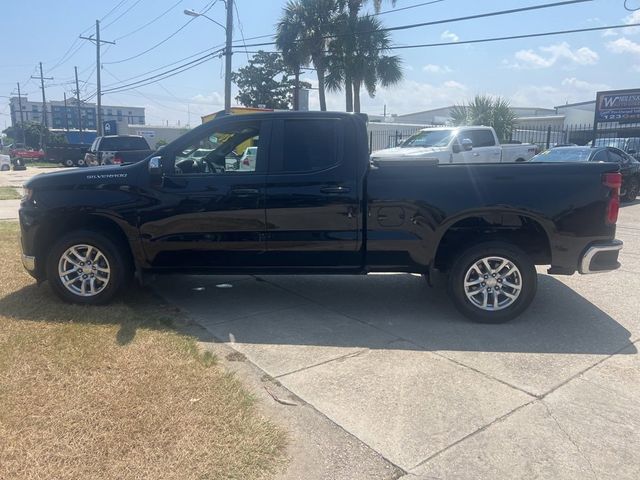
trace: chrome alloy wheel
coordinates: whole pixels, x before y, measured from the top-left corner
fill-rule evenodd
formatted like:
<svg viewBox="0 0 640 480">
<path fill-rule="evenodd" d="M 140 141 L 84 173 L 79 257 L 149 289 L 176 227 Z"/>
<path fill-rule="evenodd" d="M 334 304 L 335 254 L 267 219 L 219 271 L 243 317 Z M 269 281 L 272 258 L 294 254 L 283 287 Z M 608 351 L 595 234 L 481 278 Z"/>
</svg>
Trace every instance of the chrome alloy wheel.
<svg viewBox="0 0 640 480">
<path fill-rule="evenodd" d="M 106 257 L 100 250 L 93 246 L 85 244 L 80 244 L 69 247 L 60 258 L 58 265 L 58 272 L 61 283 L 66 289 L 75 295 L 86 297 L 91 297 L 99 294 L 106 288 L 110 280 L 111 272 L 109 263 Z"/>
<path fill-rule="evenodd" d="M 521 273 L 513 262 L 502 257 L 491 256 L 480 259 L 469 268 L 464 277 L 464 289 L 467 299 L 476 307 L 486 311 L 498 311 L 509 307 L 517 300 L 521 293 L 523 285 Z"/>
</svg>

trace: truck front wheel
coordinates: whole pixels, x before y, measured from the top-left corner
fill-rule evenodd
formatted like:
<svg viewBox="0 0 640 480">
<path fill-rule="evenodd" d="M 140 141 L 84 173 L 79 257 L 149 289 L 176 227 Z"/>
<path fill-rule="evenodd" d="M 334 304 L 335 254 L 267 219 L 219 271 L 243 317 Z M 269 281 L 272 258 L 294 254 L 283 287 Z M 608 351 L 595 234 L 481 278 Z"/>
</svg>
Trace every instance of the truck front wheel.
<svg viewBox="0 0 640 480">
<path fill-rule="evenodd" d="M 68 302 L 93 305 L 104 304 L 110 301 L 128 282 L 131 276 L 131 270 L 128 260 L 118 242 L 101 233 L 85 230 L 79 230 L 66 235 L 57 241 L 51 250 L 46 262 L 47 277 L 53 291 L 62 299 Z"/>
<path fill-rule="evenodd" d="M 454 263 L 450 272 L 448 286 L 450 295 L 457 309 L 463 314 L 474 321 L 484 323 L 503 323 L 520 315 L 531 303 L 535 295 L 537 287 L 537 275 L 534 264 L 527 254 L 513 245 L 497 241 L 483 243 L 470 248 L 463 252 Z"/>
</svg>

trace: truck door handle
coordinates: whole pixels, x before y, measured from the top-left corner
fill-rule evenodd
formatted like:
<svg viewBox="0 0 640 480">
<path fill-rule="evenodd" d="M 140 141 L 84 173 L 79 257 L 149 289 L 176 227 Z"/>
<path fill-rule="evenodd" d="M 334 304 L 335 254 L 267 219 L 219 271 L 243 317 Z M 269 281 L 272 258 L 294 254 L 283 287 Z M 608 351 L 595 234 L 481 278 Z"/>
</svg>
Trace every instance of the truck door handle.
<svg viewBox="0 0 640 480">
<path fill-rule="evenodd" d="M 240 188 L 236 189 L 233 189 L 231 192 L 232 195 L 242 197 L 250 196 L 259 194 L 259 190 L 258 189 L 248 188 Z"/>
<path fill-rule="evenodd" d="M 480 156 L 480 154 L 478 153 L 473 153 L 473 156 L 476 157 Z"/>
<path fill-rule="evenodd" d="M 346 193 L 350 192 L 350 188 L 348 187 L 340 186 L 336 186 L 334 187 L 325 187 L 321 188 L 320 192 L 327 194 L 335 194 Z"/>
</svg>

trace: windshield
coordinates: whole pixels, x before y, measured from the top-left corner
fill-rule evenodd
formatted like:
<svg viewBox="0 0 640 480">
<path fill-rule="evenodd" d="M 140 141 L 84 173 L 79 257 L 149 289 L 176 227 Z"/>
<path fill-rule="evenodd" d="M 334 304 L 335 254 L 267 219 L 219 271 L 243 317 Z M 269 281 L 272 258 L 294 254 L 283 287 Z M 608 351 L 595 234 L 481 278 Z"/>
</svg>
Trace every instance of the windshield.
<svg viewBox="0 0 640 480">
<path fill-rule="evenodd" d="M 442 147 L 447 146 L 450 142 L 454 132 L 453 130 L 432 130 L 428 131 L 421 131 L 410 137 L 399 146 L 405 148 L 428 147 Z"/>
<path fill-rule="evenodd" d="M 588 161 L 591 153 L 591 148 L 554 148 L 541 153 L 535 156 L 530 160 L 533 162 L 584 162 Z"/>
</svg>

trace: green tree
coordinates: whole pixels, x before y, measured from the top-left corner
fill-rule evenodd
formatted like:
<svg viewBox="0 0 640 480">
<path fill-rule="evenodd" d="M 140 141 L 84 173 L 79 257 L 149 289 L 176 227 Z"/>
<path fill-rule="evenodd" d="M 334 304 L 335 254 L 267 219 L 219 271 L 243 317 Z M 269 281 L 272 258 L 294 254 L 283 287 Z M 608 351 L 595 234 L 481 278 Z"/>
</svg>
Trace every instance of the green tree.
<svg viewBox="0 0 640 480">
<path fill-rule="evenodd" d="M 492 126 L 501 142 L 510 140 L 516 116 L 512 110 L 508 101 L 502 97 L 493 97 L 486 95 L 476 95 L 473 100 L 466 105 L 455 105 L 452 109 L 450 113 L 453 125 L 479 125 Z"/>
<path fill-rule="evenodd" d="M 295 85 L 294 72 L 285 63 L 281 54 L 269 52 L 259 51 L 249 60 L 249 64 L 232 74 L 232 79 L 239 89 L 239 94 L 235 97 L 239 103 L 248 107 L 257 107 L 262 106 L 273 109 L 289 109 L 293 102 L 293 93 Z M 305 88 L 311 88 L 310 84 L 306 82 L 301 82 L 298 87 Z"/>
<path fill-rule="evenodd" d="M 23 128 L 26 146 L 30 148 L 37 149 L 41 148 L 43 143 L 47 145 L 65 144 L 67 141 L 64 134 L 51 132 L 40 123 L 34 122 L 26 122 L 23 124 L 9 127 L 2 132 L 12 138 L 21 140 L 23 137 Z"/>
<path fill-rule="evenodd" d="M 349 22 L 349 32 L 343 35 L 339 35 L 331 42 L 328 66 L 327 85 L 330 90 L 340 90 L 344 88 L 347 93 L 347 111 L 350 107 L 349 92 L 352 88 L 353 111 L 360 113 L 360 92 L 363 86 L 370 96 L 374 98 L 378 85 L 386 87 L 399 83 L 403 77 L 400 57 L 387 54 L 391 46 L 391 39 L 389 33 L 383 30 L 380 22 L 372 16 L 357 17 L 353 25 Z M 348 22 L 336 22 L 344 24 Z M 345 15 L 341 17 L 346 20 Z"/>
<path fill-rule="evenodd" d="M 289 0 L 283 11 L 281 18 L 277 25 L 276 42 L 278 49 L 282 52 L 285 63 L 294 69 L 294 73 L 299 71 L 300 67 L 313 64 L 317 75 L 320 105 L 321 111 L 326 111 L 325 76 L 327 65 L 326 56 L 329 40 L 328 36 L 333 32 L 335 17 L 338 13 L 339 7 L 337 0 Z"/>
</svg>

